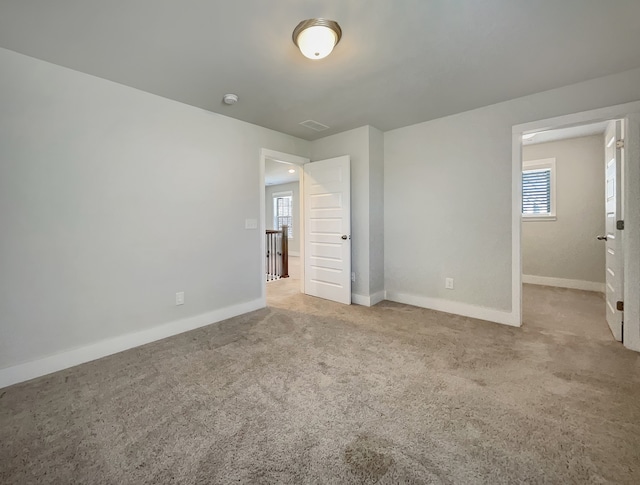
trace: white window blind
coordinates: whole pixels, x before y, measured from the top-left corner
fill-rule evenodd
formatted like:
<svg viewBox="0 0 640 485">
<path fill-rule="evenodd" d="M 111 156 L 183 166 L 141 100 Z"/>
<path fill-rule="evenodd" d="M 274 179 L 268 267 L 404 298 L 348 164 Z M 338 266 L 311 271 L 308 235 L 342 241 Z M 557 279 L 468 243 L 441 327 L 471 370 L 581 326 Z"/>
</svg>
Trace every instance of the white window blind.
<svg viewBox="0 0 640 485">
<path fill-rule="evenodd" d="M 555 220 L 556 211 L 555 206 L 555 159 L 545 159 L 543 160 L 528 161 L 523 164 L 522 179 L 522 215 L 524 219 L 534 220 L 538 219 L 543 220 Z"/>
<path fill-rule="evenodd" d="M 527 170 L 523 172 L 522 179 L 522 189 L 523 193 L 522 206 L 522 210 L 523 214 L 544 214 L 546 215 L 551 213 L 551 169 L 540 169 L 538 170 Z"/>
<path fill-rule="evenodd" d="M 274 194 L 273 198 L 274 204 L 274 228 L 277 230 L 281 230 L 283 225 L 288 225 L 288 238 L 293 239 L 293 212 L 292 195 L 284 195 Z"/>
</svg>

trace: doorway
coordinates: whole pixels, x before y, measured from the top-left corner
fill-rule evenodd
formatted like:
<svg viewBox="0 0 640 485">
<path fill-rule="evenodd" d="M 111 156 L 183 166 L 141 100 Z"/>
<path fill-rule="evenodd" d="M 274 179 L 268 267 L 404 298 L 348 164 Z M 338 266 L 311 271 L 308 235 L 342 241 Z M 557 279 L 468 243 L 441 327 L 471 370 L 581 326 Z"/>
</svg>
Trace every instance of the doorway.
<svg viewBox="0 0 640 485">
<path fill-rule="evenodd" d="M 267 247 L 267 232 L 281 230 L 283 224 L 287 226 L 287 267 L 286 275 L 270 278 L 268 284 L 264 264 L 261 268 L 260 278 L 262 290 L 262 297 L 266 307 L 268 294 L 271 301 L 304 292 L 304 265 L 300 263 L 304 257 L 303 179 L 304 175 L 303 166 L 309 162 L 308 158 L 262 148 L 260 159 L 260 221 L 261 253 L 263 258 L 281 256 Z"/>
<path fill-rule="evenodd" d="M 619 122 L 612 120 L 524 134 L 522 141 L 522 240 L 523 324 L 544 330 L 555 330 L 599 340 L 621 340 L 620 323 L 611 322 L 611 332 L 606 324 L 610 314 L 608 302 L 622 299 L 621 291 L 617 296 L 609 273 L 618 255 L 607 244 L 614 244 L 616 235 L 611 233 L 609 243 L 605 241 L 607 206 L 612 199 L 615 205 L 615 177 L 611 180 L 609 198 L 605 192 L 607 166 L 616 167 L 616 154 L 611 151 L 621 134 L 612 141 L 611 129 Z M 616 267 L 611 273 L 621 278 L 621 271 Z"/>
<path fill-rule="evenodd" d="M 622 105 L 588 111 L 514 126 L 512 131 L 513 137 L 512 192 L 513 196 L 512 215 L 513 282 L 512 291 L 513 313 L 519 324 L 523 324 L 523 282 L 527 285 L 527 278 L 523 276 L 523 225 L 532 223 L 522 221 L 523 201 L 523 171 L 524 149 L 523 136 L 527 136 L 605 122 L 612 120 L 622 120 L 624 142 L 617 139 L 612 143 L 624 143 L 624 162 L 620 172 L 621 185 L 620 212 L 624 218 L 624 230 L 618 228 L 618 235 L 619 249 L 622 253 L 620 268 L 624 273 L 624 283 L 621 288 L 622 302 L 619 307 L 624 309 L 625 328 L 624 333 L 624 346 L 636 350 L 640 350 L 640 304 L 637 291 L 640 285 L 640 266 L 636 261 L 640 246 L 636 226 L 639 222 L 640 209 L 637 196 L 640 190 L 640 101 Z M 615 333 L 613 327 L 607 338 L 614 339 Z M 605 183 L 601 188 L 602 199 L 605 200 Z M 606 170 L 603 150 L 602 161 L 602 171 Z M 593 234 L 594 237 L 607 235 L 607 230 L 604 234 Z M 566 307 L 561 307 L 559 313 L 565 312 Z M 602 309 L 605 300 L 601 297 Z M 564 241 L 555 241 L 560 245 Z M 602 247 L 603 252 L 609 249 Z"/>
<path fill-rule="evenodd" d="M 267 301 L 269 305 L 273 305 L 279 300 L 298 293 L 302 292 L 301 282 L 300 245 L 304 240 L 304 234 L 300 231 L 301 211 L 301 166 L 293 163 L 267 158 L 265 162 L 265 193 L 266 259 Z"/>
</svg>

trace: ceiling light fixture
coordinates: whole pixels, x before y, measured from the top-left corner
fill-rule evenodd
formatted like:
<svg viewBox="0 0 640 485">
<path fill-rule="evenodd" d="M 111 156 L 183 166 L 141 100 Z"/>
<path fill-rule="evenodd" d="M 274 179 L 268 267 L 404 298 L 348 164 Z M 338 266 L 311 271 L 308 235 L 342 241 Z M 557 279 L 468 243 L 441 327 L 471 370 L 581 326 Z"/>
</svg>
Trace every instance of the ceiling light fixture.
<svg viewBox="0 0 640 485">
<path fill-rule="evenodd" d="M 288 172 L 292 174 L 296 172 L 295 169 L 289 169 Z"/>
<path fill-rule="evenodd" d="M 300 22 L 294 30 L 292 36 L 294 44 L 298 47 L 304 56 L 310 59 L 321 59 L 329 55 L 340 40 L 342 35 L 342 30 L 336 21 L 320 18 L 315 19 L 308 19 Z"/>
</svg>

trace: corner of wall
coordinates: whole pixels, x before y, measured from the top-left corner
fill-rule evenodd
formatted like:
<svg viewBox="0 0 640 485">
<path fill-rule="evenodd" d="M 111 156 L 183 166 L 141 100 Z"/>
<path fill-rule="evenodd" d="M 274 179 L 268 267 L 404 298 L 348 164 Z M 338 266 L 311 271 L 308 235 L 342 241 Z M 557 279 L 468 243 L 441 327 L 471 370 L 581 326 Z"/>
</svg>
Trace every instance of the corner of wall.
<svg viewBox="0 0 640 485">
<path fill-rule="evenodd" d="M 385 285 L 384 278 L 384 134 L 377 128 L 369 125 L 369 238 L 370 242 L 369 263 L 369 290 L 372 298 L 376 295 L 380 295 L 384 290 Z"/>
</svg>

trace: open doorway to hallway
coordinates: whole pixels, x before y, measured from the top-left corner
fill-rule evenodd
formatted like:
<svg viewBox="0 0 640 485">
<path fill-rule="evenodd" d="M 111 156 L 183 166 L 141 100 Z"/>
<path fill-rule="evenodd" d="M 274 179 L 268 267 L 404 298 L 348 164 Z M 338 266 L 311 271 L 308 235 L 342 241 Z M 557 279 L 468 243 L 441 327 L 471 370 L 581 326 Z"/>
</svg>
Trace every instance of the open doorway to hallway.
<svg viewBox="0 0 640 485">
<path fill-rule="evenodd" d="M 301 249 L 304 239 L 301 206 L 301 179 L 302 165 L 276 158 L 266 157 L 264 163 L 264 186 L 265 256 L 265 273 L 267 305 L 273 305 L 275 301 L 302 292 L 301 279 Z"/>
<path fill-rule="evenodd" d="M 351 271 L 351 195 L 350 156 L 346 155 L 317 161 L 310 165 L 310 159 L 262 148 L 260 158 L 260 203 L 261 257 L 265 259 L 265 264 L 261 268 L 260 277 L 262 288 L 262 298 L 267 306 L 267 281 L 293 280 L 286 285 L 291 289 L 296 289 L 295 293 L 301 293 L 346 304 L 351 304 L 351 282 L 353 278 Z M 293 246 L 294 255 L 299 263 L 292 259 L 293 279 L 288 274 L 273 278 L 270 270 L 268 279 L 265 273 L 266 258 L 274 255 L 273 248 L 268 246 L 266 238 L 269 226 L 274 227 L 293 226 L 286 239 L 283 230 L 275 229 L 270 231 L 281 232 L 283 241 L 291 242 L 297 233 L 299 243 Z M 271 180 L 268 187 L 266 175 L 268 166 L 299 178 L 298 183 L 286 188 L 282 179 Z M 277 189 L 266 188 L 278 184 Z M 299 274 L 299 284 L 294 283 Z M 280 250 L 277 243 L 275 253 Z M 273 207 L 273 212 L 267 213 Z"/>
<path fill-rule="evenodd" d="M 621 257 L 617 252 L 622 246 L 614 242 L 619 235 L 615 229 L 615 221 L 622 218 L 622 214 L 616 214 L 616 189 L 621 180 L 616 175 L 616 162 L 621 165 L 620 153 L 616 154 L 616 145 L 620 140 L 619 121 L 612 120 L 524 134 L 522 141 L 522 233 L 521 240 L 523 296 L 523 324 L 541 329 L 558 330 L 576 335 L 607 340 L 622 340 L 615 302 L 621 297 L 622 284 Z"/>
</svg>

